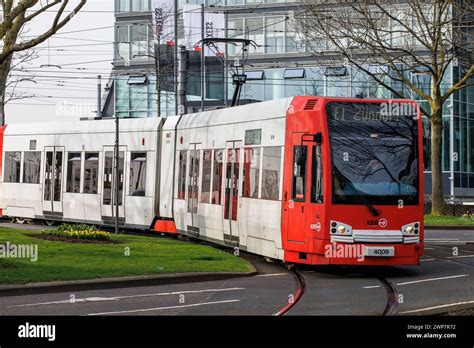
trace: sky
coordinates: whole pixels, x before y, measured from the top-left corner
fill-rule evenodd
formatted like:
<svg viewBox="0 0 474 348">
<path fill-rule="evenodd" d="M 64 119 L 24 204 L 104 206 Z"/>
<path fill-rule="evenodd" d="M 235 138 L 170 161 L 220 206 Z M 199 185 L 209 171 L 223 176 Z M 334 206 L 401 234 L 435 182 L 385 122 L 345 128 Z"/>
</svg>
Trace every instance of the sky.
<svg viewBox="0 0 474 348">
<path fill-rule="evenodd" d="M 6 106 L 6 123 L 66 121 L 74 121 L 82 117 L 94 117 L 97 109 L 97 75 L 101 73 L 103 88 L 109 80 L 113 60 L 114 20 L 114 0 L 89 0 L 80 12 L 63 28 L 53 37 L 49 40 L 36 47 L 37 58 L 21 67 L 22 71 L 13 72 L 15 76 L 23 75 L 29 79 L 17 85 L 17 92 L 28 95 L 28 99 L 14 100 Z M 51 12 L 42 15 L 32 22 L 25 35 L 33 36 L 44 31 L 51 22 L 55 13 Z M 77 0 L 72 0 L 73 4 L 77 4 Z"/>
</svg>

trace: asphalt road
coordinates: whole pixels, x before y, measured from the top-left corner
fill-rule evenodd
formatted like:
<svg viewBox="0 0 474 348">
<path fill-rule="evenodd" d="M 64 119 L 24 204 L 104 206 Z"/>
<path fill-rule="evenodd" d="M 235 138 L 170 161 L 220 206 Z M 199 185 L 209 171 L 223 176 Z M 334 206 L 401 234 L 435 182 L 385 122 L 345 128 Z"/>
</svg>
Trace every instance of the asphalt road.
<svg viewBox="0 0 474 348">
<path fill-rule="evenodd" d="M 351 268 L 301 267 L 297 269 L 306 284 L 301 298 L 288 313 L 288 315 L 382 315 L 391 297 L 396 299 L 390 304 L 393 315 L 431 314 L 474 306 L 474 231 L 437 231 L 426 232 L 425 254 L 419 266 L 369 269 L 365 268 Z M 77 292 L 7 297 L 0 297 L 0 315 L 274 315 L 292 300 L 298 284 L 292 274 L 278 263 L 267 263 L 259 256 L 249 256 L 261 274 L 251 277 L 209 282 Z"/>
</svg>

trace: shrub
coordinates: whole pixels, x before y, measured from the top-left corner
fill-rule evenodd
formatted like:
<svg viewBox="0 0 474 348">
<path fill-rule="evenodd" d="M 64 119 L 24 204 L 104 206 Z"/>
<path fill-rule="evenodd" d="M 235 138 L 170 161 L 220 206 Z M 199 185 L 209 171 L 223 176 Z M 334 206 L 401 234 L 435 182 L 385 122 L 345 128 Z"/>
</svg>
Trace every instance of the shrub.
<svg viewBox="0 0 474 348">
<path fill-rule="evenodd" d="M 72 225 L 68 224 L 63 224 L 55 230 L 45 230 L 41 232 L 44 235 L 48 235 L 62 237 L 71 239 L 88 240 L 103 241 L 107 241 L 111 239 L 111 234 L 107 232 L 99 230 L 94 226 L 87 225 L 83 224 Z"/>
</svg>

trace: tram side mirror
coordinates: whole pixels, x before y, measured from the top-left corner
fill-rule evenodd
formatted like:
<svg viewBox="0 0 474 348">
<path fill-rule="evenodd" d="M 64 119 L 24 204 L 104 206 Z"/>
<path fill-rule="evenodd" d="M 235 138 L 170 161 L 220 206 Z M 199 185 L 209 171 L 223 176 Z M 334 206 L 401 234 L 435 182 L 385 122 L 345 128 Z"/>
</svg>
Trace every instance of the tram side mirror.
<svg viewBox="0 0 474 348">
<path fill-rule="evenodd" d="M 323 133 L 319 132 L 315 134 L 314 135 L 314 142 L 318 144 L 321 144 L 322 142 L 322 134 Z"/>
</svg>

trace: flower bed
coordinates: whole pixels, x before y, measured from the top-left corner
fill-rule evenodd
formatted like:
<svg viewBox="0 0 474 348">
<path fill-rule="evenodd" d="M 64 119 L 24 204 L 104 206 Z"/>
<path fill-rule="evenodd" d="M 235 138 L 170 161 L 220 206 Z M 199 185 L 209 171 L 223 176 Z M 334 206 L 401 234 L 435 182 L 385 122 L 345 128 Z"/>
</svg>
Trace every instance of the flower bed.
<svg viewBox="0 0 474 348">
<path fill-rule="evenodd" d="M 44 230 L 40 233 L 44 236 L 50 236 L 63 238 L 70 239 L 80 240 L 101 241 L 111 241 L 111 233 L 100 230 L 93 226 L 81 224 L 75 225 L 71 225 L 65 224 L 60 226 L 54 230 Z"/>
</svg>

